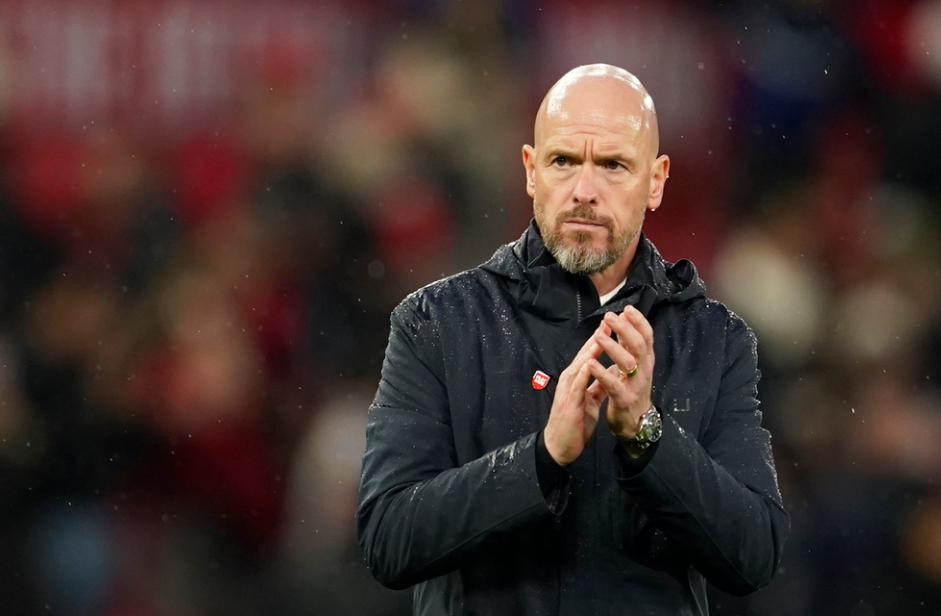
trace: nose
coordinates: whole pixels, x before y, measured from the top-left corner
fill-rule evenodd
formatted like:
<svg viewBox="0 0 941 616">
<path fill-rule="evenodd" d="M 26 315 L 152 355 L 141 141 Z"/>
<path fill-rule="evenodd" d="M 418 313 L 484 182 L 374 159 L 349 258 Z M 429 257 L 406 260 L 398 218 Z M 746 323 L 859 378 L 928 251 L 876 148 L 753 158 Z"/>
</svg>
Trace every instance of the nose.
<svg viewBox="0 0 941 616">
<path fill-rule="evenodd" d="M 573 195 L 573 198 L 576 203 L 595 204 L 597 199 L 597 188 L 596 184 L 597 178 L 592 164 L 582 163 L 578 172 L 577 180 Z"/>
</svg>

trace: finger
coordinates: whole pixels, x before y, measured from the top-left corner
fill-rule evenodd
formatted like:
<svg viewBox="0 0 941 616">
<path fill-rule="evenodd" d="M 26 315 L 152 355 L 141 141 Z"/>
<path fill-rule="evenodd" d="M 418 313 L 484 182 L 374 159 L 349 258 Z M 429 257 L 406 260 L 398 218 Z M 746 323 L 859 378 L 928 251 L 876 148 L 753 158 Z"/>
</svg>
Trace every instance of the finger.
<svg viewBox="0 0 941 616">
<path fill-rule="evenodd" d="M 605 318 L 614 333 L 617 334 L 619 344 L 627 350 L 635 357 L 643 357 L 646 353 L 646 342 L 643 337 L 632 322 L 623 314 L 608 313 Z"/>
<path fill-rule="evenodd" d="M 633 324 L 636 331 L 642 336 L 646 348 L 652 351 L 653 345 L 653 329 L 649 322 L 639 310 L 632 306 L 628 306 L 623 313 L 628 320 Z"/>
<path fill-rule="evenodd" d="M 590 336 L 576 354 L 571 363 L 573 365 L 582 363 L 592 357 L 597 357 L 601 355 L 602 350 L 597 343 L 597 339 L 592 336 Z M 597 333 L 600 330 L 596 330 Z"/>
<path fill-rule="evenodd" d="M 643 339 L 633 326 L 624 316 L 609 312 L 605 317 L 607 327 L 604 329 L 611 329 L 613 333 L 618 334 L 616 343 L 610 336 L 606 337 L 613 342 L 609 345 L 600 335 L 596 334 L 596 338 L 613 361 L 618 364 L 621 370 L 629 371 L 640 362 L 641 358 L 645 355 Z M 620 352 L 613 344 L 621 347 L 626 353 Z"/>
<path fill-rule="evenodd" d="M 550 424 L 555 419 L 559 420 L 554 425 L 570 426 L 581 422 L 582 410 L 590 377 L 590 372 L 587 362 L 584 362 L 564 387 L 560 384 L 556 391 L 552 407 L 550 411 Z"/>
<path fill-rule="evenodd" d="M 615 416 L 622 417 L 625 412 L 630 413 L 629 409 L 635 408 L 642 395 L 642 393 L 633 388 L 633 384 L 620 378 L 615 367 L 604 369 L 600 362 L 594 361 L 592 373 L 596 379 L 592 386 L 599 385 L 607 395 L 608 403 L 608 415 L 609 423 Z M 623 419 L 619 419 L 614 423 L 619 423 Z"/>
<path fill-rule="evenodd" d="M 587 362 L 593 359 L 597 359 L 604 352 L 601 346 L 596 340 L 590 339 L 591 344 L 586 344 L 583 351 L 580 351 L 573 361 L 571 366 L 575 377 L 577 378 L 582 368 L 584 368 Z M 574 382 L 570 386 L 582 389 L 587 387 L 589 377 L 588 376 L 583 384 L 580 379 L 578 383 Z"/>
<path fill-rule="evenodd" d="M 588 357 L 581 366 L 572 382 L 571 386 L 572 392 L 578 392 L 580 396 L 584 397 L 585 394 L 588 387 L 588 383 L 591 376 L 590 363 L 593 361 L 597 362 L 597 360 Z M 579 398 L 580 401 L 583 398 Z"/>
<path fill-rule="evenodd" d="M 589 395 L 586 399 L 584 406 L 583 425 L 583 433 L 586 441 L 592 434 L 598 422 L 600 414 L 600 408 L 604 398 L 603 388 L 600 399 L 597 395 Z"/>
<path fill-rule="evenodd" d="M 566 396 L 562 411 L 565 416 L 576 417 L 582 413 L 582 408 L 585 398 L 591 374 L 588 363 L 591 360 L 586 360 L 572 376 L 571 380 L 567 383 L 567 387 L 557 389 L 557 395 L 562 395 Z"/>
<path fill-rule="evenodd" d="M 571 381 L 577 374 L 582 365 L 590 358 L 600 356 L 602 349 L 593 337 L 589 337 L 573 358 L 568 367 L 564 369 L 559 378 L 559 385 L 564 386 L 569 385 Z"/>
<path fill-rule="evenodd" d="M 599 333 L 594 336 L 599 345 L 606 352 L 617 368 L 625 372 L 631 371 L 633 367 L 638 364 L 637 358 L 620 344 L 616 342 L 609 336 L 603 336 Z"/>
<path fill-rule="evenodd" d="M 655 363 L 654 342 L 654 336 L 652 327 L 649 322 L 640 311 L 630 306 L 631 310 L 625 312 L 625 317 L 634 325 L 635 329 L 643 338 L 643 350 L 640 356 L 643 365 L 648 367 L 651 372 Z"/>
<path fill-rule="evenodd" d="M 596 379 L 586 390 L 586 395 L 587 399 L 592 401 L 595 404 L 599 406 L 608 395 L 606 390 L 602 386 L 600 382 Z"/>
<path fill-rule="evenodd" d="M 590 360 L 588 364 L 591 374 L 596 380 L 593 385 L 598 384 L 606 393 L 609 398 L 624 392 L 625 387 L 625 382 L 620 380 L 617 367 L 605 368 L 601 363 L 596 360 Z"/>
</svg>

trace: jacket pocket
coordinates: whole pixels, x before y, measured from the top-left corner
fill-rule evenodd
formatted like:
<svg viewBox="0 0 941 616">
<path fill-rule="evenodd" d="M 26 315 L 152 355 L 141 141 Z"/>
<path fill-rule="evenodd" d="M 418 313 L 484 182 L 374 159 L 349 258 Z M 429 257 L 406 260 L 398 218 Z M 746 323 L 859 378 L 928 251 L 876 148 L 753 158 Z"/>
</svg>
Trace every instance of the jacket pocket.
<svg viewBox="0 0 941 616">
<path fill-rule="evenodd" d="M 637 563 L 656 570 L 665 572 L 680 580 L 684 579 L 688 565 L 682 553 L 641 509 L 628 494 L 621 492 L 619 496 L 620 505 L 615 519 L 619 521 L 613 529 L 615 545 L 619 546 L 621 552 Z"/>
</svg>

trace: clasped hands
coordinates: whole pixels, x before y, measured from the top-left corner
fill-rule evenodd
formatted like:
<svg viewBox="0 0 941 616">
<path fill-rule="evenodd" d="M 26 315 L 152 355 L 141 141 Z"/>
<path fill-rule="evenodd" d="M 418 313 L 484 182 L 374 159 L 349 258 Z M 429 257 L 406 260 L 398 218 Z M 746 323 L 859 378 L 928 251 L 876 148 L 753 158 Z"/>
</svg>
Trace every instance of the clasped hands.
<svg viewBox="0 0 941 616">
<path fill-rule="evenodd" d="M 556 462 L 564 466 L 574 461 L 583 451 L 599 420 L 600 407 L 607 397 L 608 403 L 605 417 L 609 427 L 618 439 L 629 439 L 637 434 L 642 416 L 651 406 L 651 389 L 654 364 L 653 331 L 645 317 L 634 306 L 628 306 L 622 313 L 608 312 L 597 329 L 581 348 L 569 366 L 561 373 L 544 433 L 546 448 Z M 604 352 L 614 363 L 606 369 L 598 359 Z"/>
</svg>

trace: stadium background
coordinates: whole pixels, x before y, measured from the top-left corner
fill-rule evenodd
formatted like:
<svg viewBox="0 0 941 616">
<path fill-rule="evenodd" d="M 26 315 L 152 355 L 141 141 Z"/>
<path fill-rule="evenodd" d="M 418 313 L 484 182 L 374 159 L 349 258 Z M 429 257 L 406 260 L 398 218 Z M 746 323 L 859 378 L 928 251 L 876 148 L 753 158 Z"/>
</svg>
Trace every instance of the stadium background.
<svg viewBox="0 0 941 616">
<path fill-rule="evenodd" d="M 542 94 L 561 73 L 578 64 L 609 61 L 634 71 L 658 103 L 664 150 L 673 160 L 663 208 L 648 217 L 647 231 L 668 258 L 694 258 L 712 293 L 741 313 L 760 335 L 765 423 L 772 430 L 780 482 L 794 522 L 779 576 L 769 588 L 745 600 L 713 593 L 713 614 L 807 616 L 941 614 L 941 336 L 938 209 L 941 202 L 941 2 L 934 0 L 826 0 L 610 2 L 496 1 L 1 0 L 0 5 L 0 546 L 0 602 L 3 614 L 93 616 L 399 615 L 407 613 L 408 594 L 387 592 L 370 579 L 355 548 L 353 515 L 365 410 L 376 385 L 391 308 L 414 287 L 486 260 L 498 244 L 518 237 L 530 215 L 519 154 Z"/>
</svg>

